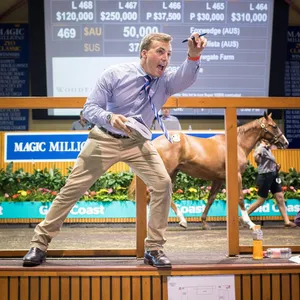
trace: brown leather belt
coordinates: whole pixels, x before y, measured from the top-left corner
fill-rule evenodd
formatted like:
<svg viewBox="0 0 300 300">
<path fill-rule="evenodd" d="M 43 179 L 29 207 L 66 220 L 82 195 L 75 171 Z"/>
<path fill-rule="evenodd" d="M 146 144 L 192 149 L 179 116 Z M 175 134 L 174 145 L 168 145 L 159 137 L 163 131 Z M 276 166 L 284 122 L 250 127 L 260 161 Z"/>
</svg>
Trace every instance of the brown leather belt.
<svg viewBox="0 0 300 300">
<path fill-rule="evenodd" d="M 129 136 L 125 136 L 125 135 L 118 134 L 111 132 L 106 129 L 102 127 L 99 127 L 100 130 L 113 137 L 119 139 L 124 139 L 129 138 Z"/>
</svg>

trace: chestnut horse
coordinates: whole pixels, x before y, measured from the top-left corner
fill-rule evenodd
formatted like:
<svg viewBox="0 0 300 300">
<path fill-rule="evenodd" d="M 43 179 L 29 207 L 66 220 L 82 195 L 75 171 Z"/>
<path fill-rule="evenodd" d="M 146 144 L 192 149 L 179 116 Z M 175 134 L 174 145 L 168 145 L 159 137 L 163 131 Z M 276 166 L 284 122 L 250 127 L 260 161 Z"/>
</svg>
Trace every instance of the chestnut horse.
<svg viewBox="0 0 300 300">
<path fill-rule="evenodd" d="M 178 170 L 192 177 L 212 181 L 211 188 L 206 206 L 202 215 L 203 229 L 209 229 L 206 219 L 209 210 L 218 192 L 225 180 L 226 171 L 225 167 L 226 153 L 226 142 L 224 134 L 216 135 L 209 138 L 199 138 L 183 134 L 178 132 L 174 134 L 172 131 L 171 136 L 177 133 L 179 141 L 171 144 L 163 135 L 152 141 L 161 157 L 170 176 L 174 183 Z M 241 210 L 243 222 L 251 228 L 255 225 L 250 219 L 244 205 L 244 199 L 242 191 L 242 175 L 247 166 L 247 157 L 256 144 L 263 138 L 267 140 L 278 148 L 286 148 L 288 145 L 288 141 L 270 115 L 264 114 L 264 116 L 241 126 L 237 128 L 238 160 L 238 184 L 240 192 L 239 203 Z M 180 220 L 179 224 L 183 227 L 187 227 L 187 223 L 181 212 L 172 201 L 172 208 Z M 134 199 L 135 184 L 135 180 L 133 180 L 129 188 L 128 197 Z"/>
</svg>

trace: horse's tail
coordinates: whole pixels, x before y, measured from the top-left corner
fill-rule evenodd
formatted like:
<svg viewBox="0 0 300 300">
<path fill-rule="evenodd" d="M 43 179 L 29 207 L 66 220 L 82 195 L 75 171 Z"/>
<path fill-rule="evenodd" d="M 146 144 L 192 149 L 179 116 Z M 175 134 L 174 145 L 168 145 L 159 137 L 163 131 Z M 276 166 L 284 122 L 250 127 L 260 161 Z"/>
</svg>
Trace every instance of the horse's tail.
<svg viewBox="0 0 300 300">
<path fill-rule="evenodd" d="M 135 201 L 136 182 L 136 176 L 135 174 L 131 183 L 128 188 L 128 193 L 127 193 L 129 201 L 130 200 Z M 146 192 L 147 204 L 149 203 L 150 199 L 150 195 L 148 187 L 147 186 Z"/>
<path fill-rule="evenodd" d="M 128 199 L 131 200 L 135 200 L 135 196 L 136 184 L 136 175 L 134 175 L 134 176 L 131 183 L 128 188 Z"/>
</svg>

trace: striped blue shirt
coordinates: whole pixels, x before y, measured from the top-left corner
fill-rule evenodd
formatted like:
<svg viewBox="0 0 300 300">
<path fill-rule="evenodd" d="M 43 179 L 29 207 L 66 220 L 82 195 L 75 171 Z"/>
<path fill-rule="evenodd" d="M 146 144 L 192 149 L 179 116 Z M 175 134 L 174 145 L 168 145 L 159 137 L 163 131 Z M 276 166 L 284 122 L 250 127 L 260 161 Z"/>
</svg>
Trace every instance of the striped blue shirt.
<svg viewBox="0 0 300 300">
<path fill-rule="evenodd" d="M 127 117 L 140 114 L 148 127 L 150 127 L 154 118 L 154 114 L 149 101 L 144 92 L 140 93 L 145 81 L 144 76 L 147 75 L 139 63 L 125 63 L 112 66 L 104 71 L 101 76 L 97 81 L 83 108 L 83 117 L 95 125 L 104 127 L 108 130 L 116 133 L 123 134 L 125 133 L 108 124 L 106 118 L 109 112 L 116 114 L 121 114 Z M 200 61 L 194 61 L 186 59 L 176 72 L 166 70 L 162 76 L 152 81 L 149 94 L 152 98 L 152 100 L 158 111 L 162 107 L 170 96 L 180 92 L 191 86 L 197 79 Z"/>
</svg>

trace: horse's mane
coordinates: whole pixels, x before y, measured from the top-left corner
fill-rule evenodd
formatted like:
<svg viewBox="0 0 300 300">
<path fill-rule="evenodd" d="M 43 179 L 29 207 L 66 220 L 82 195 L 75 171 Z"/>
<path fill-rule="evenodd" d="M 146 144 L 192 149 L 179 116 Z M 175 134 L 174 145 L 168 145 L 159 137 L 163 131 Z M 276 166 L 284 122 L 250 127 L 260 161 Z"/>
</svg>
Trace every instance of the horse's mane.
<svg viewBox="0 0 300 300">
<path fill-rule="evenodd" d="M 243 135 L 243 134 L 257 126 L 257 123 L 261 118 L 257 119 L 256 119 L 252 121 L 242 125 L 238 127 L 238 135 Z"/>
</svg>

